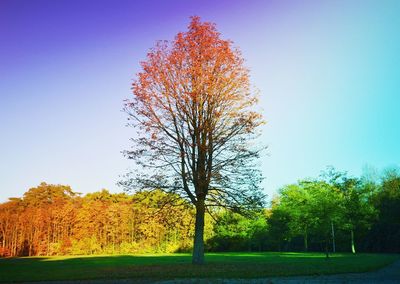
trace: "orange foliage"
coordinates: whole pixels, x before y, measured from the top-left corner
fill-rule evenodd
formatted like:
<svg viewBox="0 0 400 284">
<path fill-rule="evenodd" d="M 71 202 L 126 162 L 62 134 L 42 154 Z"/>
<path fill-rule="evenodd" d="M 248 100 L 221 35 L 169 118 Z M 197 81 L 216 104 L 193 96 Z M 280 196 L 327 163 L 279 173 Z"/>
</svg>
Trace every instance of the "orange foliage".
<svg viewBox="0 0 400 284">
<path fill-rule="evenodd" d="M 193 210 L 180 199 L 164 207 L 164 201 L 168 196 L 160 191 L 156 191 L 132 195 L 122 194 L 111 194 L 105 190 L 81 197 L 66 186 L 42 183 L 38 187 L 30 189 L 22 198 L 14 198 L 8 202 L 0 204 L 0 256 L 84 254 L 119 253 L 160 252 L 172 252 L 170 248 L 174 250 L 187 247 L 190 236 L 190 228 L 189 224 L 193 218 Z"/>
<path fill-rule="evenodd" d="M 127 101 L 125 109 L 138 133 L 134 149 L 126 153 L 144 168 L 137 176 L 135 185 L 144 188 L 161 188 L 169 192 L 178 193 L 196 206 L 196 239 L 194 247 L 194 255 L 198 255 L 198 260 L 192 259 L 196 263 L 202 263 L 204 215 L 206 206 L 241 207 L 259 205 L 263 195 L 259 187 L 260 173 L 255 168 L 253 160 L 257 158 L 261 148 L 251 147 L 249 141 L 257 136 L 257 127 L 264 123 L 261 114 L 254 109 L 257 103 L 257 98 L 251 91 L 249 80 L 249 72 L 238 49 L 234 48 L 231 41 L 222 39 L 214 24 L 200 21 L 200 17 L 192 17 L 187 31 L 178 33 L 172 42 L 160 41 L 147 55 L 147 59 L 141 63 L 142 71 L 138 73 L 133 85 L 133 100 Z"/>
</svg>

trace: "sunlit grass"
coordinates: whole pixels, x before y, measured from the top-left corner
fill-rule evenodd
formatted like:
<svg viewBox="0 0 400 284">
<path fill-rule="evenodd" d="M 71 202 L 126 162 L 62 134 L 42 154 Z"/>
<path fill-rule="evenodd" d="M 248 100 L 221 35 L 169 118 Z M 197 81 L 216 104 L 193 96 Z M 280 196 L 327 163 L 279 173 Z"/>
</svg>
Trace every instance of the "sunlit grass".
<svg viewBox="0 0 400 284">
<path fill-rule="evenodd" d="M 45 280 L 110 279 L 123 278 L 156 280 L 163 279 L 186 278 L 260 278 L 274 276 L 315 275 L 354 272 L 364 272 L 378 269 L 387 265 L 398 259 L 400 255 L 378 254 L 359 254 L 355 255 L 339 253 L 331 255 L 328 261 L 323 253 L 246 253 L 210 253 L 206 255 L 206 264 L 201 266 L 192 266 L 190 254 L 155 254 L 121 255 L 71 256 L 37 257 L 28 257 L 0 259 L 0 282 L 37 281 Z"/>
</svg>

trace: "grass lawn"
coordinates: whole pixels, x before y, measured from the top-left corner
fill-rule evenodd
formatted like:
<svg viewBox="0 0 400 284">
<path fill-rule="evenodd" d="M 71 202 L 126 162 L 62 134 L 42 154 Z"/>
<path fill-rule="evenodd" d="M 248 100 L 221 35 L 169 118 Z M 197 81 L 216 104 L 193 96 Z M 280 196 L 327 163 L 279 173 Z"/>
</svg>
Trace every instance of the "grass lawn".
<svg viewBox="0 0 400 284">
<path fill-rule="evenodd" d="M 364 272 L 378 269 L 387 265 L 398 259 L 400 255 L 376 254 L 360 254 L 354 255 L 336 253 L 328 261 L 322 253 L 278 253 L 268 252 L 266 253 L 210 253 L 206 255 L 206 264 L 201 266 L 191 266 L 191 256 L 187 254 L 139 255 L 89 256 L 31 257 L 0 259 L 0 282 L 36 281 L 45 280 L 73 280 L 127 278 L 155 280 L 181 278 L 260 278 L 274 276 L 312 275 L 354 272 Z"/>
</svg>

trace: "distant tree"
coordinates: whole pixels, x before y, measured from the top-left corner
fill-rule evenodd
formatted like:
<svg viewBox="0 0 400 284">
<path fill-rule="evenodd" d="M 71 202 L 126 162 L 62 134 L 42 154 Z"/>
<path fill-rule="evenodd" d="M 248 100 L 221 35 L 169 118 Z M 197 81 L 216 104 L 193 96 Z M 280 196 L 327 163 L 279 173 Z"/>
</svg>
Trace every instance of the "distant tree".
<svg viewBox="0 0 400 284">
<path fill-rule="evenodd" d="M 38 206 L 38 207 L 56 203 L 64 201 L 72 198 L 78 194 L 76 192 L 75 194 L 69 186 L 48 184 L 43 182 L 38 186 L 30 189 L 24 194 L 23 199 L 24 204 L 31 206 Z"/>
<path fill-rule="evenodd" d="M 212 238 L 208 240 L 208 247 L 214 251 L 249 251 L 256 250 L 260 251 L 265 240 L 266 230 L 265 212 L 248 212 L 248 214 L 239 214 L 225 209 L 220 211 L 214 215 L 216 219 L 213 230 L 214 234 Z"/>
<path fill-rule="evenodd" d="M 280 191 L 280 204 L 281 210 L 285 210 L 290 217 L 289 222 L 290 236 L 295 236 L 299 234 L 303 234 L 304 246 L 304 251 L 308 251 L 308 242 L 309 234 L 316 222 L 317 215 L 316 217 L 311 210 L 312 195 L 311 194 L 304 185 L 305 183 L 301 183 L 290 185 L 283 187 Z"/>
<path fill-rule="evenodd" d="M 258 99 L 250 91 L 249 72 L 244 66 L 244 61 L 237 49 L 232 48 L 232 42 L 221 38 L 214 24 L 200 21 L 199 17 L 193 17 L 187 32 L 179 32 L 172 42 L 160 41 L 147 55 L 147 60 L 141 63 L 142 70 L 133 84 L 133 99 L 126 102 L 125 109 L 137 131 L 133 150 L 126 152 L 127 156 L 135 160 L 142 170 L 137 172 L 131 182 L 125 185 L 145 189 L 160 189 L 185 196 L 196 208 L 196 214 L 193 259 L 194 264 L 204 263 L 204 218 L 207 206 L 221 206 L 237 209 L 261 205 L 263 196 L 259 187 L 261 176 L 256 164 L 261 148 L 252 144 L 253 139 L 258 136 L 258 127 L 263 123 L 262 116 L 254 110 Z"/>
<path fill-rule="evenodd" d="M 356 249 L 355 232 L 357 231 L 364 230 L 370 227 L 376 214 L 376 211 L 372 205 L 368 200 L 371 186 L 370 182 L 363 184 L 360 179 L 348 176 L 346 172 L 341 172 L 332 167 L 328 167 L 321 175 L 330 185 L 340 190 L 340 202 L 341 218 L 339 221 L 339 226 L 350 233 L 350 244 L 352 253 L 356 253 Z"/>
<path fill-rule="evenodd" d="M 325 182 L 316 180 L 304 180 L 297 183 L 283 187 L 280 191 L 280 196 L 275 204 L 272 208 L 272 214 L 268 221 L 270 225 L 268 230 L 278 230 L 274 226 L 281 226 L 281 229 L 287 241 L 289 241 L 299 235 L 303 235 L 304 250 L 308 251 L 308 239 L 310 234 L 316 236 L 319 241 L 324 244 L 324 247 L 327 257 L 329 256 L 329 246 L 332 235 L 332 227 L 334 223 L 338 223 L 340 219 L 341 213 L 339 199 L 340 201 L 340 194 L 339 190 Z M 285 218 L 279 223 L 277 217 Z"/>
<path fill-rule="evenodd" d="M 371 197 L 371 201 L 377 212 L 377 219 L 374 223 L 368 238 L 369 243 L 368 248 L 373 251 L 386 252 L 400 252 L 400 170 L 395 168 L 386 170 L 377 189 Z"/>
<path fill-rule="evenodd" d="M 17 198 L 12 198 L 7 202 L 0 205 L 0 237 L 2 254 L 5 256 L 15 256 L 19 252 L 18 241 L 18 232 L 21 227 L 19 224 L 19 214 L 23 208 L 22 204 L 21 199 Z"/>
<path fill-rule="evenodd" d="M 338 222 L 341 216 L 340 203 L 340 193 L 337 189 L 325 182 L 321 181 L 308 181 L 305 185 L 307 191 L 309 191 L 312 196 L 310 206 L 310 212 L 315 218 L 314 230 L 317 234 L 321 236 L 324 243 L 326 256 L 328 259 L 329 255 L 329 247 L 331 237 L 334 243 L 333 229 L 333 224 Z"/>
<path fill-rule="evenodd" d="M 272 200 L 272 205 L 267 215 L 268 237 L 269 242 L 273 250 L 277 250 L 282 251 L 283 249 L 283 244 L 291 239 L 292 233 L 290 222 L 292 221 L 292 217 L 290 213 L 285 206 L 282 205 L 280 197 L 277 197 Z"/>
</svg>

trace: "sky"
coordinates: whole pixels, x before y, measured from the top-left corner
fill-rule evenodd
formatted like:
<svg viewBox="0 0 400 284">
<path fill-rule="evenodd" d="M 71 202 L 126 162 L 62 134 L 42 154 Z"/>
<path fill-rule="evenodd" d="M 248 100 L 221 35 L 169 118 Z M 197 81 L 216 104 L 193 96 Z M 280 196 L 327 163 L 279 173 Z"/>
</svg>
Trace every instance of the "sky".
<svg viewBox="0 0 400 284">
<path fill-rule="evenodd" d="M 88 193 L 106 188 L 113 192 L 123 191 L 116 184 L 133 165 L 120 152 L 130 148 L 129 138 L 134 135 L 133 129 L 126 127 L 127 117 L 122 110 L 124 99 L 131 97 L 131 83 L 139 69 L 139 63 L 157 40 L 172 40 L 177 33 L 186 30 L 191 16 L 198 15 L 204 21 L 215 22 L 224 39 L 231 39 L 241 50 L 251 73 L 251 83 L 260 90 L 260 102 L 267 124 L 263 127 L 262 142 L 269 146 L 261 159 L 265 191 L 271 198 L 280 187 L 306 177 L 316 177 L 328 164 L 357 177 L 366 165 L 382 169 L 400 164 L 400 5 L 400 1 L 393 0 L 375 1 L 364 0 L 310 1 L 192 1 L 56 0 L 1 0 L 0 8 L 0 202 L 6 201 L 8 197 L 18 197 L 41 182 L 70 185 L 75 192 Z"/>
</svg>

